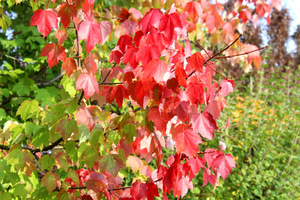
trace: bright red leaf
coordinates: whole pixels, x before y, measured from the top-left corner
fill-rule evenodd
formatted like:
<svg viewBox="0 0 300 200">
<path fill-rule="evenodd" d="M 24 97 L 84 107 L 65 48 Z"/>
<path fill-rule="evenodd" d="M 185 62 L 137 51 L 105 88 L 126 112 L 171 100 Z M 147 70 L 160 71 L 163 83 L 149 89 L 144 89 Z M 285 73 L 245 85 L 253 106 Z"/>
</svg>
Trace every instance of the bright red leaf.
<svg viewBox="0 0 300 200">
<path fill-rule="evenodd" d="M 98 95 L 99 93 L 98 83 L 96 77 L 88 74 L 81 74 L 77 80 L 76 83 L 76 90 L 83 89 L 86 99 L 88 99 L 96 92 Z"/>
<path fill-rule="evenodd" d="M 205 64 L 205 60 L 204 58 L 200 52 L 197 52 L 193 54 L 188 61 L 188 67 L 190 67 L 192 69 L 196 70 L 200 72 L 202 72 L 203 66 L 204 62 Z"/>
<path fill-rule="evenodd" d="M 134 198 L 136 200 L 147 199 L 148 190 L 147 189 L 147 185 L 145 183 L 141 183 L 137 181 L 133 183 L 130 189 L 130 193 Z"/>
<path fill-rule="evenodd" d="M 122 107 L 123 100 L 124 98 L 128 98 L 128 94 L 126 88 L 122 85 L 117 85 L 117 86 L 113 88 L 111 94 L 111 98 L 115 99 L 116 103 L 120 106 L 118 107 Z"/>
<path fill-rule="evenodd" d="M 51 68 L 57 64 L 59 64 L 58 63 L 60 59 L 63 63 L 66 59 L 66 57 L 65 48 L 63 46 L 57 45 L 53 43 L 49 43 L 51 44 L 46 44 L 46 45 L 43 49 L 41 53 L 41 56 L 47 56 L 47 61 L 50 68 Z"/>
<path fill-rule="evenodd" d="M 160 21 L 163 16 L 163 14 L 161 10 L 159 9 L 152 9 L 141 19 L 139 24 L 140 24 L 142 30 L 145 34 L 151 31 L 151 30 L 153 26 L 157 28 L 159 27 Z"/>
<path fill-rule="evenodd" d="M 184 124 L 178 124 L 174 129 L 173 134 L 172 132 L 173 138 L 174 139 L 177 152 L 178 153 L 179 153 L 183 152 L 190 156 L 196 156 L 199 149 L 198 147 L 199 143 L 202 143 L 202 140 L 199 134 L 195 133 L 192 129 L 190 129 L 188 125 Z"/>
<path fill-rule="evenodd" d="M 61 5 L 60 6 L 58 12 L 58 17 L 61 17 L 61 22 L 65 28 L 66 30 L 67 28 L 68 27 L 70 23 L 71 17 L 73 17 L 77 16 L 77 10 L 75 5 L 72 5 L 64 3 Z"/>
<path fill-rule="evenodd" d="M 166 14 L 161 18 L 161 22 L 159 28 L 160 31 L 164 32 L 166 36 L 169 40 L 170 41 L 172 41 L 175 35 L 175 28 L 179 27 L 182 28 L 181 20 L 180 19 L 178 13 L 174 13 L 170 14 Z"/>
<path fill-rule="evenodd" d="M 142 64 L 145 65 L 151 61 L 152 60 L 161 58 L 160 57 L 160 53 L 158 48 L 157 45 L 145 45 L 147 46 L 144 46 L 137 52 L 136 56 L 138 61 L 141 61 Z"/>
<path fill-rule="evenodd" d="M 57 28 L 58 26 L 58 24 L 57 15 L 53 12 L 49 10 L 45 10 L 39 9 L 40 10 L 36 10 L 31 18 L 30 26 L 38 25 L 37 26 L 37 27 L 40 33 L 42 33 L 43 37 L 45 37 L 50 33 L 52 28 Z"/>
<path fill-rule="evenodd" d="M 190 1 L 192 2 L 189 2 L 185 5 L 184 10 L 185 11 L 187 12 L 188 18 L 195 22 L 199 17 L 201 18 L 203 14 L 203 10 L 201 5 L 200 3 L 195 1 Z"/>
<path fill-rule="evenodd" d="M 149 62 L 149 63 L 144 66 L 143 71 L 143 78 L 146 79 L 150 79 L 152 77 L 158 82 L 163 80 L 163 76 L 164 76 L 167 70 L 167 65 L 165 61 L 156 59 Z"/>
<path fill-rule="evenodd" d="M 190 83 L 189 83 L 187 87 L 186 93 L 189 99 L 192 104 L 200 104 L 204 103 L 204 87 L 202 83 L 194 82 Z"/>
</svg>

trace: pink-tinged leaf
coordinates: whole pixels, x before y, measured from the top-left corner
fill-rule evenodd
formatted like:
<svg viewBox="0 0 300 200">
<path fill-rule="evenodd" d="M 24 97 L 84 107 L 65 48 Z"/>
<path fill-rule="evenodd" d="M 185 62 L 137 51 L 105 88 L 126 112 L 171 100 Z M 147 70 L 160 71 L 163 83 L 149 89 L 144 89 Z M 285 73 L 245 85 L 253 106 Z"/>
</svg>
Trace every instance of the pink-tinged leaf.
<svg viewBox="0 0 300 200">
<path fill-rule="evenodd" d="M 93 75 L 95 75 L 97 71 L 97 65 L 94 59 L 94 56 L 91 52 L 88 57 L 86 57 L 84 61 L 84 66 L 89 70 L 87 71 Z"/>
<path fill-rule="evenodd" d="M 102 38 L 101 40 L 101 44 L 103 44 L 106 42 L 108 35 L 112 32 L 113 26 L 112 28 L 112 23 L 108 21 L 102 21 L 100 22 L 101 34 Z"/>
<path fill-rule="evenodd" d="M 213 117 L 215 119 L 219 119 L 221 111 L 227 106 L 226 101 L 223 97 L 217 97 L 212 101 L 210 101 L 206 107 L 205 106 L 204 112 L 206 112 L 210 113 Z"/>
<path fill-rule="evenodd" d="M 225 154 L 223 153 L 219 155 L 214 159 L 214 160 L 211 167 L 213 171 L 220 173 L 223 178 L 224 181 L 231 172 L 232 167 L 235 167 L 235 164 L 233 156 L 229 154 Z"/>
<path fill-rule="evenodd" d="M 200 52 L 197 52 L 193 54 L 188 61 L 188 67 L 192 69 L 196 70 L 200 72 L 202 72 L 203 66 L 204 62 L 205 64 L 205 60 L 204 58 Z"/>
<path fill-rule="evenodd" d="M 127 89 L 122 85 L 118 85 L 112 89 L 111 98 L 115 99 L 116 103 L 120 106 L 118 107 L 122 107 L 123 101 L 124 98 L 128 98 L 128 96 Z"/>
<path fill-rule="evenodd" d="M 212 186 L 215 186 L 217 178 L 217 176 L 212 174 L 211 173 L 209 169 L 205 169 L 203 175 L 203 188 L 206 184 L 207 185 L 208 182 L 211 183 Z"/>
<path fill-rule="evenodd" d="M 128 156 L 126 162 L 126 166 L 131 168 L 131 169 L 135 174 L 143 165 L 143 161 L 139 158 L 135 156 Z"/>
<path fill-rule="evenodd" d="M 219 94 L 221 97 L 225 97 L 226 96 L 231 92 L 233 92 L 234 82 L 233 80 L 223 80 L 220 85 L 221 89 L 220 88 Z"/>
<path fill-rule="evenodd" d="M 205 23 L 207 28 L 208 28 L 208 32 L 211 33 L 214 28 L 215 28 L 216 24 L 214 15 L 208 14 L 206 18 L 206 19 Z"/>
<path fill-rule="evenodd" d="M 200 3 L 195 1 L 190 1 L 192 2 L 189 2 L 185 5 L 184 10 L 185 12 L 186 10 L 189 19 L 195 22 L 196 22 L 196 21 L 199 17 L 201 18 L 203 14 L 203 10 L 201 5 Z"/>
<path fill-rule="evenodd" d="M 61 183 L 60 179 L 59 178 L 58 174 L 50 172 L 48 172 L 42 177 L 41 182 L 41 184 L 45 186 L 46 186 L 46 187 L 50 194 L 51 193 L 56 189 L 56 186 L 59 190 L 60 189 Z"/>
<path fill-rule="evenodd" d="M 79 107 L 77 112 L 76 115 L 77 120 L 77 124 L 84 124 L 88 127 L 91 132 L 92 130 L 95 126 L 95 122 L 88 108 L 84 107 Z"/>
<path fill-rule="evenodd" d="M 38 30 L 41 34 L 42 32 L 43 37 L 45 37 L 50 33 L 52 28 L 57 28 L 58 26 L 58 24 L 57 15 L 53 12 L 52 11 L 39 9 L 40 10 L 36 10 L 31 18 L 30 26 L 38 25 L 37 26 Z"/>
<path fill-rule="evenodd" d="M 46 46 L 42 49 L 41 56 L 47 56 L 47 61 L 50 68 L 51 68 L 57 64 L 59 64 L 58 63 L 60 59 L 63 63 L 66 59 L 66 55 L 67 56 L 65 52 L 65 48 L 63 46 L 57 45 L 53 43 L 49 43 L 51 44 L 46 44 Z"/>
<path fill-rule="evenodd" d="M 136 55 L 138 61 L 141 61 L 142 65 L 144 65 L 144 66 L 150 62 L 152 60 L 161 58 L 160 57 L 160 53 L 158 48 L 157 45 L 146 45 L 139 49 L 139 50 Z"/>
<path fill-rule="evenodd" d="M 184 124 L 180 124 L 176 126 L 172 134 L 173 138 L 174 142 L 175 140 L 175 146 L 178 154 L 179 153 L 183 152 L 185 153 L 189 156 L 196 156 L 198 151 L 199 151 L 199 143 L 202 143 L 202 140 L 199 134 L 195 133 L 192 129 L 190 129 L 188 125 Z"/>
<path fill-rule="evenodd" d="M 190 180 L 189 177 L 185 176 L 183 176 L 178 180 L 177 179 L 176 183 L 174 191 L 174 195 L 178 197 L 179 199 L 179 197 L 183 198 L 187 193 L 189 188 L 190 189 L 193 189 L 193 184 Z"/>
<path fill-rule="evenodd" d="M 186 122 L 184 121 L 188 120 L 188 102 L 184 101 L 180 102 L 177 106 L 175 106 L 174 114 L 175 113 L 182 122 Z"/>
<path fill-rule="evenodd" d="M 59 44 L 62 45 L 67 38 L 66 31 L 64 30 L 58 30 L 55 35 L 55 36 L 57 39 Z"/>
<path fill-rule="evenodd" d="M 256 69 L 260 69 L 260 66 L 262 62 L 262 57 L 261 59 L 260 53 L 259 51 L 255 51 L 253 50 L 257 50 L 259 48 L 256 45 L 246 44 L 245 43 L 243 48 L 244 52 L 248 52 L 253 51 L 255 52 L 253 52 L 249 54 L 248 55 L 248 64 L 251 64 L 253 61 L 253 63 L 256 68 Z"/>
<path fill-rule="evenodd" d="M 72 5 L 64 3 L 61 5 L 60 6 L 58 12 L 58 17 L 61 17 L 61 22 L 65 28 L 66 30 L 67 28 L 68 27 L 70 23 L 71 17 L 76 17 L 77 15 L 77 10 L 75 5 Z"/>
<path fill-rule="evenodd" d="M 134 198 L 136 200 L 146 199 L 148 193 L 147 189 L 147 185 L 145 183 L 141 183 L 137 181 L 134 183 L 133 183 L 130 189 L 130 193 Z"/>
<path fill-rule="evenodd" d="M 76 90 L 83 89 L 84 91 L 85 96 L 87 100 L 96 92 L 98 95 L 99 93 L 98 83 L 96 77 L 88 74 L 81 74 L 77 80 L 76 83 Z"/>
<path fill-rule="evenodd" d="M 124 150 L 126 157 L 129 156 L 129 155 L 134 153 L 133 147 L 132 144 L 127 141 L 125 137 L 121 139 L 118 144 L 117 149 L 121 149 Z"/>
<path fill-rule="evenodd" d="M 139 23 L 143 32 L 146 34 L 151 31 L 151 30 L 153 26 L 157 28 L 158 28 L 160 23 L 161 19 L 163 16 L 164 15 L 162 11 L 158 9 L 151 9 L 140 21 L 140 23 Z"/>
<path fill-rule="evenodd" d="M 78 36 L 80 40 L 88 39 L 87 40 L 87 51 L 88 53 L 94 48 L 96 44 L 101 44 L 102 37 L 101 26 L 93 19 L 85 19 L 84 21 L 80 23 L 78 32 Z"/>
<path fill-rule="evenodd" d="M 143 17 L 142 13 L 138 10 L 132 7 L 127 11 L 132 14 L 132 17 L 136 19 L 137 20 L 138 20 Z"/>
<path fill-rule="evenodd" d="M 211 148 L 207 149 L 206 148 L 203 158 L 205 163 L 207 163 L 208 168 L 210 168 L 214 160 L 220 153 L 218 150 Z"/>
<path fill-rule="evenodd" d="M 188 98 L 192 104 L 201 104 L 205 102 L 204 99 L 204 87 L 202 83 L 194 82 L 192 82 L 188 84 L 187 88 L 186 93 L 188 97 Z"/>
<path fill-rule="evenodd" d="M 227 121 L 225 129 L 227 130 L 229 128 L 230 124 L 230 119 L 231 118 L 227 117 Z"/>
<path fill-rule="evenodd" d="M 192 119 L 192 126 L 195 132 L 200 132 L 201 135 L 206 138 L 210 140 L 214 137 L 214 130 L 218 129 L 218 128 L 215 121 L 210 113 L 204 112 L 205 113 L 193 114 Z"/>
<path fill-rule="evenodd" d="M 62 68 L 68 76 L 69 77 L 71 76 L 73 72 L 77 69 L 77 65 L 75 60 L 72 58 L 68 58 L 63 62 L 62 67 Z"/>
<path fill-rule="evenodd" d="M 134 34 L 137 28 L 137 23 L 134 21 L 128 19 L 124 21 L 121 26 L 124 27 L 125 31 L 125 34 L 132 35 Z"/>
<path fill-rule="evenodd" d="M 271 8 L 274 7 L 279 11 L 281 8 L 281 0 L 272 0 L 271 3 Z"/>
<path fill-rule="evenodd" d="M 188 166 L 189 165 L 191 169 L 191 171 L 189 176 L 192 180 L 200 170 L 201 168 L 204 169 L 205 167 L 205 163 L 203 159 L 201 157 L 197 156 L 195 157 L 196 158 L 192 157 L 187 161 Z"/>
<path fill-rule="evenodd" d="M 178 13 L 173 13 L 171 14 L 166 14 L 161 18 L 161 22 L 159 26 L 159 30 L 163 32 L 165 34 L 169 41 L 172 41 L 176 35 L 175 34 L 175 28 L 179 27 L 182 28 L 182 26 Z"/>
<path fill-rule="evenodd" d="M 88 190 L 93 190 L 95 192 L 100 192 L 106 190 L 106 186 L 108 183 L 104 175 L 100 173 L 93 171 L 90 175 L 90 179 L 87 180 L 86 186 Z"/>
<path fill-rule="evenodd" d="M 164 76 L 167 70 L 167 65 L 165 61 L 156 59 L 149 62 L 149 63 L 144 66 L 143 71 L 143 78 L 146 79 L 150 79 L 152 76 L 158 82 L 163 80 L 163 76 Z"/>
</svg>

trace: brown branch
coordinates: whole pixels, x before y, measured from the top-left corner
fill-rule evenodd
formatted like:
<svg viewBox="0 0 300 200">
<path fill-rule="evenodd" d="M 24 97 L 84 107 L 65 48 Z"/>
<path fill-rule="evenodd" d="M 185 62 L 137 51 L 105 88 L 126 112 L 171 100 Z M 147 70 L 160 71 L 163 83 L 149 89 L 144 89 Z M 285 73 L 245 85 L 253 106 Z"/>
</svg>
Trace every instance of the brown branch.
<svg viewBox="0 0 300 200">
<path fill-rule="evenodd" d="M 45 147 L 41 150 L 42 149 L 34 149 L 33 151 L 34 153 L 38 152 L 51 150 L 61 142 L 64 141 L 62 137 L 60 138 L 56 141 L 50 145 L 49 145 Z"/>
<path fill-rule="evenodd" d="M 268 47 L 268 45 L 263 47 L 247 52 L 245 52 L 240 54 L 225 56 L 221 56 L 215 57 L 215 59 L 228 58 L 230 58 L 240 56 L 247 55 L 254 52 L 262 50 Z"/>
</svg>

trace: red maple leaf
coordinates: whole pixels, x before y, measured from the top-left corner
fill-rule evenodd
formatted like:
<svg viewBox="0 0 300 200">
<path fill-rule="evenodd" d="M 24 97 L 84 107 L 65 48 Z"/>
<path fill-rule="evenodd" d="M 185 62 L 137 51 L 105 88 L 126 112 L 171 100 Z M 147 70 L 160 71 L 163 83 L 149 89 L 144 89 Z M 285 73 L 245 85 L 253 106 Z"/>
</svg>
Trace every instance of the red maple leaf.
<svg viewBox="0 0 300 200">
<path fill-rule="evenodd" d="M 133 183 L 130 189 L 130 194 L 135 198 L 133 199 L 138 200 L 145 199 L 146 198 L 148 193 L 147 189 L 147 185 L 145 183 L 141 183 L 137 181 Z"/>
<path fill-rule="evenodd" d="M 175 69 L 175 76 L 181 86 L 186 87 L 187 85 L 186 78 L 188 77 L 185 70 L 180 66 L 177 66 Z"/>
<path fill-rule="evenodd" d="M 62 68 L 68 76 L 69 78 L 73 72 L 74 71 L 78 68 L 77 67 L 76 61 L 72 58 L 67 58 L 65 61 L 64 63 L 63 61 Z"/>
<path fill-rule="evenodd" d="M 163 80 L 163 75 L 164 77 L 166 70 L 167 72 L 167 65 L 165 61 L 157 59 L 150 61 L 149 63 L 144 66 L 143 71 L 143 77 L 144 79 L 148 79 L 152 77 L 158 82 Z"/>
<path fill-rule="evenodd" d="M 174 109 L 175 107 L 174 112 L 178 117 L 181 121 L 185 122 L 188 118 L 188 106 L 189 106 L 188 102 L 184 101 L 181 102 L 174 107 Z"/>
<path fill-rule="evenodd" d="M 154 182 L 151 182 L 147 183 L 147 196 L 148 198 L 146 199 L 150 200 L 154 200 L 154 196 L 160 197 L 159 196 L 159 194 L 158 189 L 155 183 Z"/>
<path fill-rule="evenodd" d="M 123 100 L 124 98 L 128 98 L 128 96 L 126 88 L 122 85 L 117 85 L 117 86 L 113 88 L 111 94 L 111 98 L 115 99 L 116 103 L 120 106 L 118 107 L 122 107 Z"/>
<path fill-rule="evenodd" d="M 40 10 L 36 10 L 31 18 L 30 26 L 38 25 L 37 26 L 38 30 L 41 34 L 42 32 L 43 37 L 45 37 L 50 33 L 52 28 L 57 28 L 58 26 L 58 24 L 57 15 L 53 12 L 49 10 L 45 10 L 39 9 Z"/>
<path fill-rule="evenodd" d="M 51 68 L 55 65 L 58 64 L 58 63 L 60 59 L 63 63 L 66 59 L 66 55 L 67 56 L 65 52 L 65 48 L 63 46 L 57 45 L 53 43 L 49 43 L 51 44 L 46 44 L 46 45 L 43 49 L 41 53 L 41 56 L 47 56 L 47 61 L 50 68 Z"/>
<path fill-rule="evenodd" d="M 59 7 L 58 13 L 58 17 L 61 17 L 61 22 L 65 28 L 65 29 L 69 26 L 71 18 L 72 17 L 78 16 L 77 15 L 77 10 L 75 5 L 72 5 L 64 3 Z"/>
<path fill-rule="evenodd" d="M 185 5 L 184 10 L 185 11 L 187 12 L 188 18 L 195 22 L 196 22 L 196 21 L 199 17 L 201 18 L 203 14 L 203 10 L 201 5 L 200 3 L 195 1 L 190 1 L 192 2 L 189 2 Z"/>
<path fill-rule="evenodd" d="M 151 9 L 140 21 L 139 23 L 143 32 L 146 34 L 146 33 L 150 32 L 153 26 L 157 28 L 159 27 L 160 21 L 163 16 L 163 12 L 159 9 Z"/>
<path fill-rule="evenodd" d="M 205 102 L 204 99 L 204 87 L 202 83 L 194 82 L 192 82 L 188 84 L 187 88 L 186 93 L 189 99 L 192 104 L 201 104 Z"/>
<path fill-rule="evenodd" d="M 94 56 L 91 52 L 89 56 L 85 58 L 84 62 L 84 66 L 89 70 L 87 71 L 93 75 L 95 75 L 95 74 L 97 71 L 97 65 L 94 59 Z"/>
<path fill-rule="evenodd" d="M 250 20 L 252 16 L 251 15 L 251 9 L 246 9 L 248 10 L 243 10 L 239 12 L 239 19 L 240 19 L 245 23 L 249 20 Z"/>
<path fill-rule="evenodd" d="M 95 47 L 96 43 L 99 44 L 101 44 L 102 34 L 100 24 L 99 24 L 93 19 L 88 18 L 79 24 L 78 36 L 80 40 L 87 39 L 87 51 L 88 53 Z"/>
<path fill-rule="evenodd" d="M 254 51 L 256 52 L 251 52 L 253 53 L 248 54 L 248 64 L 251 64 L 253 61 L 253 63 L 256 68 L 256 69 L 260 69 L 260 66 L 262 62 L 262 57 L 261 59 L 260 52 L 258 51 Z M 243 52 L 247 52 L 256 50 L 259 48 L 255 45 L 247 44 L 244 44 L 243 50 L 245 51 Z"/>
<path fill-rule="evenodd" d="M 217 126 L 215 121 L 210 113 L 204 112 L 205 113 L 193 114 L 192 119 L 192 126 L 194 130 L 194 131 L 198 132 L 204 137 L 210 140 L 214 137 L 214 130 L 217 129 Z"/>
<path fill-rule="evenodd" d="M 233 156 L 229 154 L 227 154 L 221 153 L 223 154 L 219 154 L 214 160 L 211 167 L 212 169 L 212 170 L 216 171 L 222 175 L 224 181 L 231 172 L 232 167 L 235 167 L 235 164 Z"/>
<path fill-rule="evenodd" d="M 182 28 L 181 20 L 180 19 L 178 13 L 174 13 L 170 14 L 166 14 L 161 18 L 161 22 L 159 28 L 160 31 L 164 32 L 164 33 L 169 40 L 170 41 L 172 41 L 175 35 L 175 28 L 179 27 Z"/>
<path fill-rule="evenodd" d="M 81 74 L 77 80 L 76 83 L 76 90 L 83 89 L 86 99 L 88 99 L 96 92 L 98 95 L 99 93 L 98 83 L 96 77 L 92 75 L 86 74 Z"/>
<path fill-rule="evenodd" d="M 207 182 L 210 182 L 212 186 L 216 186 L 215 185 L 217 179 L 217 176 L 213 174 L 212 175 L 209 169 L 205 169 L 203 175 L 203 188 L 206 184 L 207 186 Z"/>
<path fill-rule="evenodd" d="M 200 72 L 202 72 L 203 66 L 204 62 L 205 64 L 205 60 L 204 58 L 200 52 L 197 52 L 193 54 L 188 61 L 188 68 L 190 68 L 196 70 Z"/>
<path fill-rule="evenodd" d="M 131 67 L 135 69 L 137 67 L 138 63 L 136 59 L 136 54 L 138 49 L 133 46 L 132 47 L 128 47 L 124 55 L 123 60 L 124 64 L 125 64 L 129 63 Z"/>
<path fill-rule="evenodd" d="M 173 138 L 174 139 L 177 152 L 178 153 L 179 153 L 183 152 L 190 156 L 196 156 L 199 149 L 198 147 L 199 143 L 202 143 L 202 140 L 200 136 L 191 129 L 190 128 L 188 125 L 184 124 L 178 124 L 174 129 L 173 134 L 172 132 Z"/>
<path fill-rule="evenodd" d="M 265 13 L 270 11 L 270 8 L 268 4 L 264 3 L 260 3 L 256 5 L 256 11 L 261 18 L 264 17 Z"/>
<path fill-rule="evenodd" d="M 62 45 L 67 38 L 67 35 L 65 30 L 58 30 L 55 35 L 55 36 L 57 39 L 59 44 Z"/>
<path fill-rule="evenodd" d="M 220 85 L 219 95 L 222 97 L 228 96 L 227 95 L 231 92 L 233 92 L 234 82 L 233 80 L 223 80 Z"/>
<path fill-rule="evenodd" d="M 113 27 L 111 22 L 107 21 L 101 21 L 100 24 L 102 38 L 101 40 L 101 44 L 104 44 L 107 39 L 107 37 L 112 31 Z"/>
<path fill-rule="evenodd" d="M 77 124 L 85 124 L 89 129 L 89 131 L 93 131 L 92 130 L 95 126 L 95 122 L 88 108 L 86 107 L 79 107 L 77 112 L 76 115 L 77 120 Z"/>
<path fill-rule="evenodd" d="M 124 35 L 120 37 L 118 41 L 117 46 L 118 46 L 120 51 L 124 53 L 127 46 L 132 46 L 132 42 L 133 38 L 127 35 Z"/>
<path fill-rule="evenodd" d="M 152 60 L 161 58 L 160 57 L 160 53 L 158 48 L 157 45 L 151 44 L 153 45 L 146 45 L 141 48 L 140 49 L 137 53 L 136 56 L 138 61 L 141 61 L 144 66 Z"/>
</svg>

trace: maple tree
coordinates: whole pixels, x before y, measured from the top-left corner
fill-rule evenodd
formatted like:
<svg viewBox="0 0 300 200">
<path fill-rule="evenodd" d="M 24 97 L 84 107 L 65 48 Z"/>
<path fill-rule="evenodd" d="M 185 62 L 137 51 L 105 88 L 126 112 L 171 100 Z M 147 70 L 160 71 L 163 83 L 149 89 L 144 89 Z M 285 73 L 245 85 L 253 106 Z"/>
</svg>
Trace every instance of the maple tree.
<svg viewBox="0 0 300 200">
<path fill-rule="evenodd" d="M 193 186 L 192 181 L 197 173 L 203 173 L 203 186 L 209 182 L 214 187 L 218 186 L 220 176 L 224 181 L 235 166 L 234 158 L 221 147 L 206 148 L 204 141 L 213 139 L 218 126 L 216 121 L 226 104 L 225 97 L 233 91 L 234 81 L 219 72 L 215 60 L 225 58 L 232 59 L 232 62 L 245 62 L 249 67 L 252 63 L 258 69 L 262 61 L 257 46 L 239 42 L 240 35 L 233 33 L 250 20 L 254 21 L 266 15 L 268 22 L 273 7 L 279 8 L 280 2 L 275 0 L 268 3 L 254 0 L 246 2 L 255 4 L 256 10 L 254 15 L 243 0 L 236 1 L 236 9 L 223 18 L 220 13 L 224 7 L 219 3 L 212 4 L 208 1 L 167 1 L 139 2 L 136 8 L 129 4 L 123 8 L 103 2 L 91 0 L 76 0 L 30 1 L 30 4 L 23 0 L 12 3 L 21 3 L 32 7 L 34 11 L 30 20 L 31 30 L 37 29 L 35 36 L 42 38 L 43 49 L 38 49 L 40 57 L 34 65 L 34 60 L 26 61 L 27 56 L 19 58 L 21 64 L 26 62 L 33 70 L 35 75 L 41 71 L 40 64 L 46 63 L 47 73 L 62 73 L 40 86 L 46 86 L 61 78 L 58 89 L 40 90 L 36 98 L 30 98 L 30 90 L 18 91 L 21 87 L 37 88 L 29 76 L 14 89 L 20 96 L 27 95 L 17 108 L 13 114 L 15 120 L 6 121 L 0 137 L 4 170 L 11 176 L 16 176 L 15 170 L 23 174 L 19 181 L 8 181 L 8 187 L 13 187 L 17 192 L 31 183 L 34 197 L 65 199 L 153 199 L 158 196 L 166 200 L 171 192 L 177 198 L 184 197 Z M 224 49 L 216 52 L 206 50 L 205 38 L 201 33 L 210 34 L 214 45 L 224 38 Z M 130 186 L 124 186 L 128 168 L 135 176 L 130 182 Z M 4 64 L 5 69 L 17 72 L 8 63 Z M 3 195 L 12 196 L 10 192 L 1 190 Z M 169 155 L 165 154 L 167 150 L 173 152 Z M 10 91 L 0 90 L 4 94 Z M 30 195 L 31 191 L 24 195 Z"/>
</svg>

